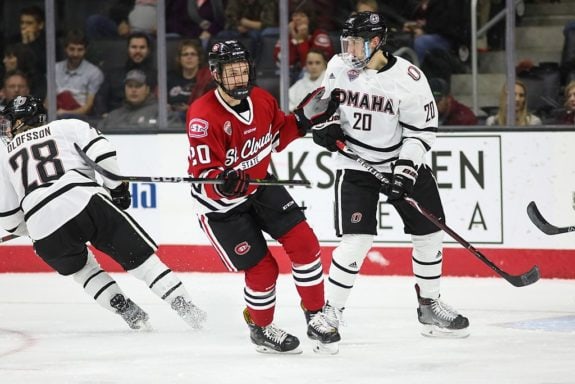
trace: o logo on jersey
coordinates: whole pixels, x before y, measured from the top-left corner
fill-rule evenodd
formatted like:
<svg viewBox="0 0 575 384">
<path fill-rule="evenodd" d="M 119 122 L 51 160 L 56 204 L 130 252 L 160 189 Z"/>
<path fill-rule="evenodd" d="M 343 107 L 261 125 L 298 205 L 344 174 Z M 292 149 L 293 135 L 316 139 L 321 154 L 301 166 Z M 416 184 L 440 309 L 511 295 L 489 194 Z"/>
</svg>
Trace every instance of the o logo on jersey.
<svg viewBox="0 0 575 384">
<path fill-rule="evenodd" d="M 189 122 L 188 131 L 189 137 L 199 138 L 206 137 L 208 133 L 207 134 L 208 127 L 209 125 L 207 121 L 198 118 L 194 118 Z"/>
<path fill-rule="evenodd" d="M 352 214 L 351 219 L 351 223 L 359 223 L 362 219 L 362 214 L 360 212 L 356 212 Z"/>
<path fill-rule="evenodd" d="M 414 79 L 416 81 L 420 80 L 421 76 L 421 71 L 420 73 L 419 69 L 412 65 L 408 67 L 407 71 L 408 75 Z"/>
<path fill-rule="evenodd" d="M 234 251 L 237 255 L 241 256 L 246 254 L 247 253 L 248 253 L 251 248 L 251 246 L 245 241 L 244 241 L 234 247 Z"/>
</svg>

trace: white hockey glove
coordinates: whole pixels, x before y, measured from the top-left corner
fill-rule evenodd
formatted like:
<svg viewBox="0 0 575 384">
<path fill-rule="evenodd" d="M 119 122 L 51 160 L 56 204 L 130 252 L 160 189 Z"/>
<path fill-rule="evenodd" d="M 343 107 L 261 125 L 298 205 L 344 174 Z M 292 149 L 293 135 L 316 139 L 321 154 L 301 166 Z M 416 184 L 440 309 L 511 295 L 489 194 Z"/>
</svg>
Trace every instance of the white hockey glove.
<svg viewBox="0 0 575 384">
<path fill-rule="evenodd" d="M 297 123 L 300 133 L 304 134 L 308 132 L 312 126 L 326 122 L 336 111 L 339 106 L 340 100 L 339 96 L 340 90 L 336 89 L 333 90 L 329 98 L 321 99 L 325 92 L 325 87 L 321 87 L 309 93 L 299 104 L 294 111 Z"/>
</svg>

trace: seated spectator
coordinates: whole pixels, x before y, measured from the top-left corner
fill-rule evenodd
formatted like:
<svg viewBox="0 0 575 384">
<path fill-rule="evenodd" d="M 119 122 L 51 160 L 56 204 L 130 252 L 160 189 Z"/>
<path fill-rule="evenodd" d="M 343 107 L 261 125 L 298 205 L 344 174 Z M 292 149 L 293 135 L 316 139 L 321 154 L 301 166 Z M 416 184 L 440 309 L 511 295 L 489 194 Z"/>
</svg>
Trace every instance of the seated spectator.
<svg viewBox="0 0 575 384">
<path fill-rule="evenodd" d="M 571 125 L 571 126 L 575 125 L 575 81 L 571 81 L 565 88 L 565 102 L 564 106 L 565 108 L 559 116 L 557 120 L 557 124 L 564 125 Z"/>
<path fill-rule="evenodd" d="M 308 93 L 316 89 L 321 86 L 327 66 L 327 60 L 323 51 L 313 48 L 308 51 L 303 77 L 294 83 L 289 89 L 289 110 L 293 111 Z"/>
<path fill-rule="evenodd" d="M 203 65 L 203 53 L 202 49 L 198 44 L 191 40 L 183 40 L 180 44 L 177 51 L 176 63 L 177 69 L 169 72 L 167 76 L 168 87 L 168 103 L 172 111 L 177 112 L 181 119 L 181 121 L 185 121 L 185 117 L 189 104 L 209 90 L 215 88 L 215 84 L 212 80 L 208 67 Z"/>
<path fill-rule="evenodd" d="M 55 74 L 57 98 L 57 111 L 58 117 L 80 118 L 89 114 L 92 110 L 95 96 L 102 84 L 104 76 L 101 70 L 93 64 L 85 60 L 85 56 L 88 42 L 80 31 L 71 31 L 67 34 L 64 44 L 66 60 L 56 63 L 55 70 Z"/>
<path fill-rule="evenodd" d="M 134 8 L 135 0 L 115 0 L 113 1 L 109 1 L 105 8 L 107 10 L 102 14 L 96 14 L 88 16 L 85 25 L 85 32 L 86 36 L 89 41 L 96 39 L 126 37 L 130 34 L 129 15 Z"/>
<path fill-rule="evenodd" d="M 449 84 L 443 79 L 439 78 L 431 78 L 429 82 L 431 90 L 437 105 L 439 125 L 456 125 L 460 126 L 473 125 L 477 125 L 477 118 L 471 109 L 454 99 L 450 92 Z"/>
<path fill-rule="evenodd" d="M 43 9 L 37 6 L 30 6 L 21 9 L 19 18 L 20 22 L 20 32 L 18 36 L 14 36 L 8 40 L 11 44 L 19 43 L 25 45 L 33 51 L 36 58 L 35 62 L 36 66 L 35 71 L 44 75 L 46 74 L 46 46 L 45 23 L 45 18 Z"/>
<path fill-rule="evenodd" d="M 250 51 L 253 57 L 258 57 L 260 37 L 273 35 L 274 36 L 279 35 L 278 20 L 278 5 L 277 0 L 228 0 L 225 10 L 225 24 L 224 28 L 216 37 L 223 40 L 234 39 L 239 39 L 243 37 L 251 38 Z"/>
<path fill-rule="evenodd" d="M 27 76 L 22 71 L 14 70 L 16 71 L 8 72 L 4 78 L 3 87 L 0 93 L 0 113 L 5 107 L 9 101 L 18 96 L 26 96 L 30 95 L 30 90 Z"/>
<path fill-rule="evenodd" d="M 457 48 L 460 43 L 465 40 L 466 36 L 462 31 L 469 25 L 466 21 L 467 14 L 462 11 L 463 1 L 457 0 L 420 0 L 417 5 L 413 8 L 410 17 L 410 21 L 405 22 L 403 30 L 412 33 L 414 38 L 414 50 L 416 51 L 420 65 L 424 63 L 426 54 L 433 50 L 440 50 L 448 52 Z"/>
<path fill-rule="evenodd" d="M 153 36 L 156 34 L 157 4 L 157 0 L 136 0 L 133 8 L 128 15 L 128 22 L 130 30 L 130 33 L 141 32 Z"/>
<path fill-rule="evenodd" d="M 504 85 L 501 91 L 500 96 L 499 109 L 497 114 L 487 118 L 486 125 L 491 126 L 495 125 L 502 126 L 511 125 L 518 126 L 541 125 L 542 123 L 540 118 L 528 112 L 526 100 L 527 100 L 527 90 L 525 84 L 522 82 L 517 80 L 515 84 L 515 116 L 516 120 L 514 124 L 507 124 L 507 92 L 506 85 Z"/>
<path fill-rule="evenodd" d="M 224 0 L 207 0 L 199 1 L 177 0 L 166 0 L 166 33 L 171 34 L 176 34 L 181 37 L 200 40 L 204 49 L 207 49 L 210 39 L 218 34 L 223 29 L 225 24 L 224 5 Z"/>
<path fill-rule="evenodd" d="M 127 40 L 128 58 L 126 64 L 122 67 L 111 69 L 105 73 L 105 79 L 96 97 L 94 109 L 96 115 L 102 115 L 121 106 L 124 96 L 124 80 L 127 73 L 133 69 L 138 69 L 146 73 L 147 79 L 154 93 L 157 82 L 157 72 L 153 64 L 152 49 L 152 42 L 149 36 L 144 33 L 137 32 L 130 35 Z M 109 53 L 114 55 L 114 52 Z"/>
<path fill-rule="evenodd" d="M 46 77 L 37 71 L 36 59 L 36 55 L 29 46 L 18 43 L 6 47 L 3 60 L 5 74 L 16 71 L 21 71 L 26 75 L 30 89 L 30 93 L 44 99 L 46 95 L 47 82 Z"/>
<path fill-rule="evenodd" d="M 158 128 L 158 103 L 151 91 L 150 83 L 148 81 L 146 73 L 137 69 L 128 72 L 124 80 L 125 98 L 123 106 L 113 110 L 100 121 L 97 127 L 101 130 L 107 132 L 111 132 L 117 129 L 132 129 L 138 131 L 156 131 Z M 173 116 L 169 116 L 175 125 L 176 122 Z"/>
<path fill-rule="evenodd" d="M 313 23 L 314 17 L 314 12 L 312 7 L 303 5 L 295 9 L 291 15 L 291 20 L 288 25 L 290 37 L 289 46 L 289 61 L 291 76 L 291 84 L 301 76 L 301 70 L 305 67 L 306 57 L 308 52 L 311 48 L 315 48 L 324 52 L 325 56 L 328 61 L 334 55 L 334 49 L 329 36 L 326 31 L 316 28 Z M 278 39 L 274 51 L 274 58 L 278 63 L 280 59 L 280 43 Z"/>
</svg>

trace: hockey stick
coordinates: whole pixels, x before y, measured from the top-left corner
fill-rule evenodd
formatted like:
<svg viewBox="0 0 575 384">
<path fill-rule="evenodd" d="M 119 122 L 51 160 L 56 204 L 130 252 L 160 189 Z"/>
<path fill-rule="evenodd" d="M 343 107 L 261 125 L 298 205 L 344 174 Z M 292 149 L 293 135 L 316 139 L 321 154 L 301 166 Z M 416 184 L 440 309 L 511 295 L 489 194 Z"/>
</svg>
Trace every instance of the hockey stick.
<svg viewBox="0 0 575 384">
<path fill-rule="evenodd" d="M 19 237 L 21 237 L 17 235 L 12 234 L 8 235 L 7 235 L 0 238 L 0 243 L 3 243 Z"/>
<path fill-rule="evenodd" d="M 408 197 L 402 198 L 431 222 L 448 234 L 470 252 L 515 287 L 520 287 L 532 284 L 539 280 L 540 276 L 539 268 L 536 266 L 532 267 L 529 271 L 520 275 L 512 275 L 502 270 L 472 245 L 444 223 L 441 219 L 438 218 L 412 198 Z M 337 141 L 336 145 L 342 153 L 359 163 L 384 184 L 389 184 L 390 181 L 381 173 L 349 148 L 342 141 Z"/>
<path fill-rule="evenodd" d="M 536 205 L 537 204 L 533 201 L 528 204 L 527 209 L 527 213 L 529 217 L 535 226 L 543 232 L 548 235 L 554 235 L 569 232 L 575 231 L 575 226 L 561 227 L 557 227 L 547 222 L 540 212 Z"/>
<path fill-rule="evenodd" d="M 182 177 L 139 176 L 125 176 L 115 174 L 103 168 L 90 158 L 82 150 L 76 143 L 74 145 L 77 151 L 84 161 L 100 174 L 108 179 L 118 181 L 143 182 L 183 183 L 212 184 L 221 184 L 225 181 L 221 179 Z M 310 182 L 306 180 L 294 180 L 250 179 L 249 184 L 268 186 L 310 186 Z"/>
</svg>

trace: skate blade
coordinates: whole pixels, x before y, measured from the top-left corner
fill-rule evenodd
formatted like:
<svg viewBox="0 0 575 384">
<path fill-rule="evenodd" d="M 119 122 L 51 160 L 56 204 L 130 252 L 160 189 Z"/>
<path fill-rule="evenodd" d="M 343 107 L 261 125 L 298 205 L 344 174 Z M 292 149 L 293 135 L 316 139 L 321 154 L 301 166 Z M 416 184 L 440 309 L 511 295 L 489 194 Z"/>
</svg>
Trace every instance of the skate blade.
<svg viewBox="0 0 575 384">
<path fill-rule="evenodd" d="M 150 322 L 146 320 L 140 320 L 131 325 L 129 324 L 128 324 L 131 329 L 137 332 L 148 332 L 153 331 L 153 328 Z"/>
<path fill-rule="evenodd" d="M 330 355 L 334 355 L 338 353 L 339 351 L 339 343 L 337 342 L 327 344 L 319 342 L 320 341 L 315 340 L 314 343 L 313 351 L 318 354 Z"/>
<path fill-rule="evenodd" d="M 435 338 L 466 338 L 470 335 L 469 328 L 466 328 L 458 330 L 451 330 L 439 327 L 435 325 L 423 325 L 422 328 L 421 333 L 423 336 Z"/>
<path fill-rule="evenodd" d="M 258 353 L 267 354 L 283 354 L 281 355 L 290 354 L 300 354 L 303 352 L 301 348 L 299 346 L 292 350 L 286 351 L 278 351 L 274 349 L 264 346 L 255 346 L 255 348 Z"/>
</svg>

